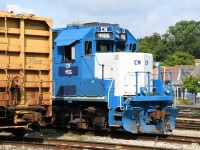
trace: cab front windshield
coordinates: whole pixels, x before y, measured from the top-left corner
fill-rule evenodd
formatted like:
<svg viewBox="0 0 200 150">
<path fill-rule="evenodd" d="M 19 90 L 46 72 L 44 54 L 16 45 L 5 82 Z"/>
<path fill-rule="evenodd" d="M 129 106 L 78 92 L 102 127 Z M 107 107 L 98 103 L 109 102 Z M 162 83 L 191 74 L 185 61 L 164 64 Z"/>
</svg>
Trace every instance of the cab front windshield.
<svg viewBox="0 0 200 150">
<path fill-rule="evenodd" d="M 113 52 L 121 52 L 125 51 L 125 43 L 123 42 L 118 42 L 104 41 L 98 41 L 96 44 L 96 51 L 100 53 Z"/>
</svg>

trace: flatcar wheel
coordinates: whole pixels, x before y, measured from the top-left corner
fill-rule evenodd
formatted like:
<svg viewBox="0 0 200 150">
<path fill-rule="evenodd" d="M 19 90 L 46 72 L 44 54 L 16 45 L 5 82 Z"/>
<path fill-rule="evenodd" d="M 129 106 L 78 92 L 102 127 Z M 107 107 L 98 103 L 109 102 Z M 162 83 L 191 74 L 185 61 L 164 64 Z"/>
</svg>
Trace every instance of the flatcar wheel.
<svg viewBox="0 0 200 150">
<path fill-rule="evenodd" d="M 30 128 L 35 132 L 41 133 L 41 126 L 38 124 L 30 124 L 28 127 Z"/>
</svg>

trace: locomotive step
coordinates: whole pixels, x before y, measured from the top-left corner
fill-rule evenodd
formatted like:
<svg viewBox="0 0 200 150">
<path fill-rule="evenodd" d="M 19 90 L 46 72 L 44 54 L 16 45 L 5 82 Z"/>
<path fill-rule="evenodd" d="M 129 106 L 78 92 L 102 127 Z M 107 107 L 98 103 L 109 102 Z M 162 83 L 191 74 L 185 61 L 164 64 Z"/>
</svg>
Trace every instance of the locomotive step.
<svg viewBox="0 0 200 150">
<path fill-rule="evenodd" d="M 114 114 L 114 116 L 122 116 L 122 114 Z"/>
<path fill-rule="evenodd" d="M 111 124 L 113 125 L 110 125 L 110 127 L 120 127 L 120 125 L 115 124 Z"/>
</svg>

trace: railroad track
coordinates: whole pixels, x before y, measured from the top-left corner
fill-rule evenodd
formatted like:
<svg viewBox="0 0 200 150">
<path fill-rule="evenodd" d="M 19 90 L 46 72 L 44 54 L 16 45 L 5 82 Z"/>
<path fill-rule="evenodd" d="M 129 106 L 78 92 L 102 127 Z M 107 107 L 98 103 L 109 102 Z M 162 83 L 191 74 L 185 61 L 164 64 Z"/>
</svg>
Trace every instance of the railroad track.
<svg viewBox="0 0 200 150">
<path fill-rule="evenodd" d="M 153 146 L 143 146 L 147 144 L 143 144 L 137 145 L 126 144 L 122 144 L 118 142 L 111 143 L 105 142 L 98 142 L 89 140 L 75 140 L 57 139 L 29 138 L 25 138 L 17 139 L 11 136 L 9 137 L 0 137 L 1 143 L 1 145 L 13 145 L 17 147 L 23 146 L 24 147 L 28 147 L 37 148 L 62 150 L 65 149 L 103 149 L 101 150 L 108 149 L 124 149 L 128 150 L 143 149 L 161 149 L 159 150 L 165 149 L 169 149 L 165 147 L 154 146 L 159 142 L 179 144 L 187 144 L 189 145 L 193 143 L 200 144 L 200 137 L 177 136 L 173 135 L 166 135 L 158 134 L 160 135 L 148 134 L 139 134 L 135 135 L 126 133 L 124 134 L 117 133 L 112 135 L 112 139 L 123 140 L 136 141 L 134 140 L 141 141 L 150 141 L 155 143 L 155 145 Z M 107 136 L 111 136 L 109 135 L 104 135 Z"/>
<path fill-rule="evenodd" d="M 154 147 L 138 145 L 131 145 L 116 143 L 96 142 L 87 141 L 69 140 L 61 140 L 49 139 L 45 139 L 43 143 L 22 142 L 6 141 L 1 142 L 1 145 L 13 145 L 16 147 L 22 147 L 22 145 L 25 149 L 27 147 L 36 148 L 51 149 L 55 150 L 72 149 L 80 150 L 78 149 L 96 149 L 107 150 L 107 149 L 111 150 L 120 149 L 131 150 L 135 150 L 154 149 L 161 150 L 165 149 L 165 150 L 170 149 L 172 148 L 160 147 Z M 188 137 L 169 136 L 166 138 L 160 137 L 156 137 L 152 136 L 152 137 L 141 136 L 139 139 L 139 140 L 146 141 L 150 141 L 152 140 L 156 142 L 156 143 L 161 142 L 175 143 L 182 144 L 187 144 L 196 143 L 200 144 L 200 139 Z"/>
<path fill-rule="evenodd" d="M 132 150 L 137 149 L 135 150 L 142 149 L 158 149 L 162 150 L 163 149 L 168 149 L 165 147 L 153 147 L 138 145 L 131 145 L 116 143 L 97 142 L 86 141 L 68 140 L 67 139 L 68 147 L 72 147 L 73 145 L 73 148 L 77 146 L 77 145 L 83 148 L 96 149 L 121 149 Z M 139 135 L 137 138 L 137 140 L 144 141 L 165 142 L 169 143 L 182 144 L 190 144 L 195 143 L 200 144 L 200 138 L 198 137 L 177 136 L 173 135 L 164 135 L 166 136 L 160 135 L 153 135 L 149 136 L 145 135 Z M 62 145 L 59 146 L 65 145 L 67 140 L 44 139 L 44 143 L 50 144 L 54 144 L 58 143 Z"/>
<path fill-rule="evenodd" d="M 191 123 L 192 124 L 188 123 L 180 122 L 181 123 L 176 123 L 176 129 L 183 130 L 189 130 L 200 131 L 200 125 L 196 125 Z"/>
<path fill-rule="evenodd" d="M 196 114 L 195 112 L 196 112 L 200 113 L 200 106 L 176 106 L 182 110 L 178 113 L 178 115 L 176 119 L 176 129 L 187 130 L 195 130 L 200 131 L 200 114 Z"/>
<path fill-rule="evenodd" d="M 180 118 L 185 118 L 188 119 L 186 118 L 195 119 L 200 119 L 200 114 L 196 114 L 186 113 L 179 113 L 177 117 Z"/>
<path fill-rule="evenodd" d="M 176 121 L 176 129 L 189 130 L 195 130 L 200 131 L 200 119 L 194 120 L 195 119 L 183 118 L 177 118 Z"/>
<path fill-rule="evenodd" d="M 200 124 L 188 123 L 181 122 L 177 122 L 176 125 L 176 129 L 187 130 L 193 130 L 200 131 Z"/>
<path fill-rule="evenodd" d="M 153 147 L 147 146 L 142 146 L 145 144 L 137 145 L 131 145 L 116 143 L 97 142 L 76 140 L 62 140 L 54 139 L 32 138 L 15 139 L 13 140 L 9 139 L 5 140 L 1 140 L 1 136 L 0 138 L 2 145 L 13 145 L 18 147 L 22 146 L 24 147 L 28 147 L 48 149 L 54 149 L 58 150 L 69 149 L 77 149 L 75 150 L 82 149 L 125 149 L 129 150 L 129 149 L 133 150 L 137 149 L 158 149 L 162 150 L 163 149 L 168 149 L 165 147 L 159 147 L 151 146 Z M 196 143 L 200 145 L 200 137 L 177 136 L 173 135 L 161 135 L 145 134 L 141 134 L 135 135 L 127 133 L 123 134 L 125 133 L 123 131 L 122 135 L 119 131 L 117 134 L 113 134 L 107 133 L 107 135 L 105 133 L 99 132 L 101 133 L 95 133 L 95 135 L 103 136 L 109 136 L 115 139 L 124 140 L 150 141 L 157 143 L 162 142 L 166 143 L 183 144 L 189 144 Z M 200 130 L 200 115 L 193 114 L 192 111 L 197 110 L 195 109 L 200 109 L 195 107 L 196 108 L 188 109 L 184 109 L 180 114 L 179 112 L 178 117 L 176 121 L 176 127 L 177 129 L 186 130 L 184 129 L 191 130 Z M 86 133 L 80 133 L 84 135 Z M 94 136 L 93 134 L 90 136 Z"/>
<path fill-rule="evenodd" d="M 193 110 L 200 109 L 200 105 L 176 105 L 176 107 L 180 108 L 182 110 L 191 110 L 192 109 Z"/>
<path fill-rule="evenodd" d="M 200 111 L 200 106 L 178 106 L 176 107 L 180 109 L 180 111 L 178 115 L 179 116 L 184 117 L 185 115 L 185 117 L 189 116 L 190 117 L 191 116 L 195 118 L 195 115 L 198 119 L 200 117 L 198 117 L 200 114 L 199 115 Z M 195 111 L 197 114 L 194 114 Z"/>
<path fill-rule="evenodd" d="M 67 149 L 74 150 L 84 150 L 82 149 L 93 150 L 114 150 L 118 149 L 131 150 L 136 150 L 155 149 L 155 147 L 152 147 L 140 145 L 131 145 L 116 143 L 97 142 L 88 141 L 70 140 L 64 140 L 48 139 L 44 139 L 43 143 L 32 142 L 28 142 L 10 141 L 1 141 L 1 145 L 7 146 L 11 146 L 12 145 L 16 147 L 33 148 L 38 148 L 56 150 L 63 150 Z M 166 149 L 164 148 L 158 148 L 161 150 Z M 34 139 L 35 141 L 37 140 L 35 139 Z"/>
</svg>

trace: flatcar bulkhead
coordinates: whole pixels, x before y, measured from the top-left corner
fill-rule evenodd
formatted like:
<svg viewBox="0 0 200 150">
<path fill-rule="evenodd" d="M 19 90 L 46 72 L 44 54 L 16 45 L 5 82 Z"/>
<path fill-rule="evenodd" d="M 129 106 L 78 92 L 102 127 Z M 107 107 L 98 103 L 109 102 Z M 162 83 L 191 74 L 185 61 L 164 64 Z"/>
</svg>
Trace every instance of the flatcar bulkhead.
<svg viewBox="0 0 200 150">
<path fill-rule="evenodd" d="M 51 66 L 52 52 L 52 19 L 50 18 L 39 17 L 32 14 L 14 14 L 11 12 L 4 12 L 0 11 L 0 131 L 11 131 L 14 135 L 23 136 L 26 132 L 24 131 L 34 124 L 39 126 L 53 123 L 52 122 L 52 102 L 51 98 L 52 84 L 52 70 Z"/>
</svg>

